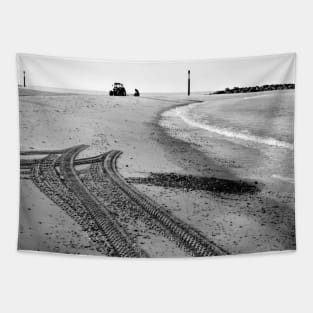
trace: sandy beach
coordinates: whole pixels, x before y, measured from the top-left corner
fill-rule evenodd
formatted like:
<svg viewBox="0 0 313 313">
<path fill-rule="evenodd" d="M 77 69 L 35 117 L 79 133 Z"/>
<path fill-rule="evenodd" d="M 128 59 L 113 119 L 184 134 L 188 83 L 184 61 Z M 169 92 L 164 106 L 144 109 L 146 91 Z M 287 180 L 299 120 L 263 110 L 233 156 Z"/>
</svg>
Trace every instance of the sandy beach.
<svg viewBox="0 0 313 313">
<path fill-rule="evenodd" d="M 226 140 L 214 136 L 206 143 L 212 149 L 212 157 L 195 145 L 171 136 L 167 130 L 160 126 L 160 120 L 162 113 L 174 107 L 197 101 L 204 101 L 214 96 L 200 95 L 189 97 L 178 95 L 143 95 L 137 98 L 131 96 L 123 97 L 110 97 L 106 95 L 94 94 L 57 93 L 24 89 L 20 94 L 20 133 L 21 151 L 65 149 L 77 145 L 90 145 L 79 154 L 79 159 L 98 155 L 110 150 L 118 150 L 123 151 L 117 162 L 117 169 L 127 181 L 163 207 L 174 216 L 200 231 L 203 235 L 230 254 L 295 249 L 294 198 L 288 194 L 295 187 L 287 182 L 273 183 L 249 177 L 239 177 L 231 160 L 231 155 L 243 153 L 244 147 Z M 18 249 L 28 250 L 52 251 L 66 253 L 99 254 L 97 245 L 80 226 L 46 196 L 39 191 L 28 177 L 22 174 L 19 238 Z M 157 227 L 149 224 L 144 217 L 134 214 L 131 205 L 122 212 L 117 204 L 111 203 L 108 207 L 112 215 L 141 249 L 147 252 L 149 256 L 160 257 L 188 256 L 185 250 L 180 247 Z M 88 180 L 88 175 L 84 175 L 84 168 L 77 168 L 81 173 L 81 181 Z M 51 235 L 51 229 L 57 229 L 58 238 Z M 258 153 L 250 148 L 251 155 Z M 22 155 L 23 160 L 31 157 Z M 202 181 L 199 177 L 210 179 Z M 224 190 L 217 186 L 225 186 Z"/>
</svg>

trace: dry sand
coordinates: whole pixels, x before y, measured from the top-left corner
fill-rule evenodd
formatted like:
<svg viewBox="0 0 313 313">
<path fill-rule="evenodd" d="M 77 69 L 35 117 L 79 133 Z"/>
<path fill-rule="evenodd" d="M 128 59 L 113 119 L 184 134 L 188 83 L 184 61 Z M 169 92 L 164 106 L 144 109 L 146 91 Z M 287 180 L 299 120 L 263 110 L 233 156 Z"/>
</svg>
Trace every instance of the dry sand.
<svg viewBox="0 0 313 313">
<path fill-rule="evenodd" d="M 189 100 L 182 97 L 151 96 L 147 97 L 109 97 L 104 95 L 72 94 L 37 93 L 32 91 L 29 96 L 20 96 L 20 116 L 21 150 L 61 149 L 80 144 L 87 144 L 91 146 L 79 156 L 83 157 L 95 155 L 113 149 L 124 151 L 118 162 L 119 171 L 126 177 L 147 177 L 151 172 L 176 173 L 234 178 L 226 166 L 221 166 L 193 146 L 168 136 L 158 125 L 158 117 L 161 112 L 178 104 L 185 103 Z M 288 204 L 288 199 L 283 200 L 279 193 L 275 194 L 260 192 L 256 194 L 218 194 L 196 190 L 187 192 L 183 189 L 158 187 L 150 185 L 137 184 L 136 187 L 146 193 L 182 219 L 202 231 L 206 236 L 231 253 L 295 249 L 294 220 L 294 211 Z M 30 180 L 21 179 L 21 196 L 19 248 L 25 249 L 58 251 L 63 244 L 61 251 L 75 252 L 84 247 L 88 247 L 80 253 L 94 254 L 96 248 L 84 234 L 79 231 L 79 226 L 63 213 L 59 208 L 36 189 Z M 51 229 L 57 229 L 62 235 L 60 240 L 46 238 L 45 233 L 51 233 Z M 30 235 L 36 240 L 30 239 Z M 79 233 L 78 237 L 73 235 Z"/>
<path fill-rule="evenodd" d="M 69 253 L 82 254 L 98 254 L 97 247 L 94 242 L 90 240 L 86 233 L 82 231 L 81 227 L 49 199 L 37 189 L 31 180 L 22 179 L 21 184 L 20 223 L 18 248 L 21 249 Z"/>
</svg>

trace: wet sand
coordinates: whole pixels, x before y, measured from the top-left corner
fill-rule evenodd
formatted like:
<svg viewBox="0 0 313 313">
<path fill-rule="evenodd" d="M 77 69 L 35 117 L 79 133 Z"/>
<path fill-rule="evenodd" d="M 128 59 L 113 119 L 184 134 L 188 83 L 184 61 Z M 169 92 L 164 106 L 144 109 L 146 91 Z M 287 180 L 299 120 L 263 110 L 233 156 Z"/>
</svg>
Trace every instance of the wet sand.
<svg viewBox="0 0 313 313">
<path fill-rule="evenodd" d="M 154 96 L 136 98 L 132 97 L 110 97 L 102 95 L 72 94 L 37 94 L 32 91 L 31 95 L 20 97 L 21 150 L 61 149 L 80 144 L 91 145 L 80 157 L 92 156 L 113 149 L 124 151 L 118 162 L 118 168 L 122 175 L 129 178 L 146 178 L 152 173 L 174 173 L 185 175 L 215 177 L 237 181 L 238 179 L 225 163 L 224 166 L 210 158 L 195 146 L 169 136 L 157 123 L 161 112 L 179 104 L 188 103 L 186 97 L 176 97 Z M 272 194 L 262 188 L 256 193 L 220 193 L 204 190 L 188 190 L 171 186 L 157 186 L 150 184 L 136 184 L 136 187 L 163 205 L 175 215 L 200 230 L 210 239 L 231 253 L 295 249 L 294 218 L 294 210 L 288 204 L 289 199 L 284 199 L 279 192 Z M 57 251 L 60 243 L 52 240 L 45 246 L 46 239 L 43 235 L 50 226 L 60 224 L 55 216 L 64 214 L 59 208 L 37 191 L 29 180 L 21 180 L 21 193 L 26 195 L 21 202 L 20 233 L 19 248 L 24 249 Z M 73 247 L 66 246 L 66 242 L 72 240 L 72 234 L 80 227 L 63 216 L 66 233 L 60 241 L 67 247 L 60 250 L 71 252 L 83 246 L 88 246 L 88 238 L 81 237 L 73 243 Z M 30 216 L 27 211 L 31 200 L 36 208 L 36 214 Z M 96 248 L 91 245 L 80 253 L 93 254 Z M 38 224 L 37 215 L 41 219 L 43 230 L 33 227 Z M 233 146 L 220 142 L 225 150 Z M 36 237 L 36 241 L 28 240 L 30 234 Z M 215 139 L 211 143 L 213 147 L 219 142 Z"/>
</svg>

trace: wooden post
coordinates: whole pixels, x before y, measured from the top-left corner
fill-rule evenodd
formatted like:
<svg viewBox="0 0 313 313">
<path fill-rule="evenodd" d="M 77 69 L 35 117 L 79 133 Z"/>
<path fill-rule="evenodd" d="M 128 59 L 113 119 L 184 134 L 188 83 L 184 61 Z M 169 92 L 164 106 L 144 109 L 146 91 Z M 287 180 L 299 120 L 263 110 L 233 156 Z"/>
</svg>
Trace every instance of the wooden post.
<svg viewBox="0 0 313 313">
<path fill-rule="evenodd" d="M 25 89 L 26 86 L 26 71 L 23 71 L 23 85 Z"/>
<path fill-rule="evenodd" d="M 190 70 L 188 70 L 188 96 L 190 96 Z"/>
</svg>

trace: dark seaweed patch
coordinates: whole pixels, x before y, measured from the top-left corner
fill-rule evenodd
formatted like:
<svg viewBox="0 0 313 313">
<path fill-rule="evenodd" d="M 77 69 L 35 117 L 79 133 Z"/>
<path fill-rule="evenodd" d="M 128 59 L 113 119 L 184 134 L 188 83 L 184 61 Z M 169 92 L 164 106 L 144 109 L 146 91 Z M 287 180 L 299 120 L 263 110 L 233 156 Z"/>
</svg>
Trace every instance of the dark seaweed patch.
<svg viewBox="0 0 313 313">
<path fill-rule="evenodd" d="M 230 180 L 213 177 L 207 177 L 188 175 L 182 175 L 174 173 L 152 173 L 147 177 L 128 178 L 127 181 L 130 183 L 145 184 L 164 187 L 185 189 L 187 191 L 196 190 L 200 190 L 219 193 L 244 194 L 242 193 L 254 193 L 258 191 L 257 182 L 251 183 L 246 182 L 241 180 Z"/>
</svg>

